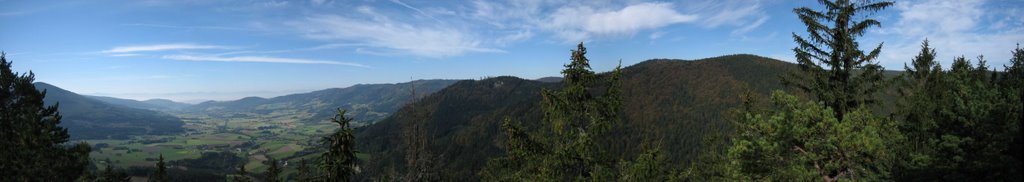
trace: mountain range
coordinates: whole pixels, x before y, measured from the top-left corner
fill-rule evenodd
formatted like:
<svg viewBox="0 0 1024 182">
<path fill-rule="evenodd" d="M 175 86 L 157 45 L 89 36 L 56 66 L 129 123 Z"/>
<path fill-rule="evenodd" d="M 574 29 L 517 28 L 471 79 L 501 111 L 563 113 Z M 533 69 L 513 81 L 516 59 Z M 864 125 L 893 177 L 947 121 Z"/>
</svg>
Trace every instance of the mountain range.
<svg viewBox="0 0 1024 182">
<path fill-rule="evenodd" d="M 354 117 L 358 123 L 369 124 L 375 122 L 390 115 L 411 100 L 414 94 L 418 97 L 422 97 L 431 94 L 458 81 L 456 80 L 418 80 L 416 81 L 393 84 L 361 84 L 343 88 L 332 88 L 306 93 L 294 94 L 270 98 L 250 97 L 232 101 L 209 101 L 182 108 L 186 112 L 243 112 L 263 114 L 274 112 L 280 112 L 303 113 L 303 120 L 310 122 L 326 121 L 335 115 L 338 108 L 347 109 L 350 117 Z"/>
<path fill-rule="evenodd" d="M 165 99 L 151 99 L 142 101 L 130 99 L 124 99 L 112 97 L 100 96 L 86 96 L 93 99 L 102 101 L 108 103 L 127 107 L 152 110 L 163 111 L 173 111 L 180 110 L 187 107 L 191 106 L 192 104 L 183 103 Z"/>
<path fill-rule="evenodd" d="M 423 80 L 393 84 L 365 84 L 269 98 L 249 97 L 232 101 L 210 101 L 192 105 L 162 100 L 139 101 L 106 97 L 86 97 L 43 83 L 37 83 L 38 88 L 48 90 L 47 102 L 60 101 L 65 124 L 75 137 L 111 137 L 97 133 L 127 130 L 126 135 L 143 134 L 151 132 L 176 132 L 181 130 L 181 120 L 159 112 L 245 112 L 263 114 L 274 112 L 302 113 L 306 122 L 318 122 L 329 119 L 339 107 L 345 109 L 363 125 L 356 132 L 358 151 L 372 155 L 360 176 L 364 179 L 381 175 L 385 171 L 402 171 L 408 167 L 404 157 L 411 152 L 421 153 L 436 162 L 430 166 L 435 169 L 445 169 L 445 174 L 459 179 L 472 178 L 488 159 L 503 155 L 501 123 L 505 117 L 520 122 L 529 129 L 536 130 L 543 125 L 539 104 L 542 89 L 556 89 L 561 87 L 561 78 L 552 77 L 530 80 L 507 76 L 478 80 Z M 767 95 L 771 90 L 784 88 L 778 79 L 781 75 L 796 68 L 795 64 L 753 55 L 731 55 L 696 60 L 654 59 L 623 68 L 622 74 L 624 106 L 623 115 L 615 130 L 602 140 L 610 153 L 628 158 L 637 154 L 647 146 L 655 146 L 669 153 L 669 163 L 682 164 L 693 159 L 710 137 L 730 132 L 730 110 L 742 104 L 744 93 L 755 97 Z M 410 150 L 410 139 L 427 141 L 421 150 Z M 408 132 L 413 128 L 422 128 L 422 133 Z M 166 125 L 168 130 L 152 130 Z"/>
<path fill-rule="evenodd" d="M 61 126 L 67 128 L 72 139 L 122 139 L 132 135 L 159 134 L 172 134 L 182 132 L 184 123 L 178 118 L 161 112 L 118 105 L 105 102 L 77 94 L 43 82 L 35 82 L 36 90 L 46 91 L 45 104 L 50 105 L 58 103 L 58 109 L 62 116 Z"/>
<path fill-rule="evenodd" d="M 766 95 L 773 89 L 783 89 L 778 77 L 796 67 L 794 64 L 754 55 L 730 55 L 697 60 L 653 59 L 623 68 L 624 114 L 620 123 L 615 124 L 616 130 L 601 140 L 611 153 L 630 158 L 643 150 L 644 146 L 658 146 L 669 153 L 669 163 L 680 164 L 692 159 L 702 147 L 709 136 L 731 131 L 730 124 L 731 110 L 742 104 L 741 94 Z M 363 179 L 384 175 L 378 172 L 391 171 L 401 171 L 407 168 L 405 158 L 407 152 L 419 152 L 437 162 L 427 168 L 444 169 L 444 175 L 458 179 L 474 178 L 489 158 L 503 155 L 501 122 L 507 117 L 522 123 L 529 130 L 537 130 L 543 117 L 540 111 L 541 89 L 556 89 L 562 85 L 557 82 L 518 79 L 514 77 L 499 77 L 476 81 L 461 81 L 438 92 L 407 105 L 393 115 L 376 124 L 357 129 L 358 150 L 373 155 L 366 166 L 368 172 L 361 174 Z M 422 137 L 427 145 L 424 150 L 410 151 L 409 135 L 408 128 L 423 128 Z"/>
<path fill-rule="evenodd" d="M 421 97 L 431 94 L 457 81 L 458 80 L 418 80 L 410 82 L 393 84 L 362 84 L 344 88 L 332 88 L 306 93 L 294 94 L 270 98 L 249 97 L 232 101 L 209 101 L 193 105 L 164 99 L 136 100 L 102 96 L 90 96 L 80 95 L 43 82 L 34 83 L 39 90 L 47 90 L 48 94 L 45 100 L 47 104 L 60 103 L 60 111 L 64 117 L 62 125 L 68 129 L 74 139 L 91 139 L 124 138 L 132 135 L 155 134 L 170 134 L 183 131 L 181 120 L 164 112 L 202 112 L 206 113 L 229 112 L 244 112 L 266 114 L 272 112 L 285 112 L 302 113 L 303 119 L 310 122 L 324 121 L 332 117 L 338 108 L 347 109 L 350 117 L 354 117 L 363 125 L 372 123 L 386 117 L 412 99 L 414 94 Z"/>
</svg>

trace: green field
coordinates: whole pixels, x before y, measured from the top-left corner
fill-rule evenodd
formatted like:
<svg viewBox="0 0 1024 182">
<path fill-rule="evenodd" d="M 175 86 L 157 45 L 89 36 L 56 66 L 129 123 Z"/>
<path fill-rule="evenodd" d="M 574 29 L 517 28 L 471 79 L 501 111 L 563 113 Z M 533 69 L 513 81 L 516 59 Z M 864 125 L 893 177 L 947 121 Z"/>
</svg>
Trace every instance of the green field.
<svg viewBox="0 0 1024 182">
<path fill-rule="evenodd" d="M 291 164 L 298 164 L 299 159 L 312 157 L 312 155 L 302 156 L 294 156 L 298 152 L 311 147 L 321 137 L 332 131 L 336 126 L 330 123 L 304 123 L 299 121 L 313 115 L 308 113 L 276 111 L 268 114 L 242 113 L 172 113 L 185 121 L 187 132 L 175 135 L 156 135 L 138 136 L 125 140 L 85 140 L 95 147 L 90 156 L 93 161 L 101 167 L 109 163 L 119 167 L 140 166 L 154 166 L 157 158 L 162 154 L 166 161 L 198 158 L 205 152 L 216 152 L 229 151 L 240 157 L 248 159 L 246 167 L 249 171 L 261 171 L 267 169 L 263 162 L 271 158 L 282 159 L 291 158 L 287 162 Z M 366 158 L 369 156 L 361 153 L 360 158 Z M 94 146 L 106 145 L 104 148 Z"/>
</svg>

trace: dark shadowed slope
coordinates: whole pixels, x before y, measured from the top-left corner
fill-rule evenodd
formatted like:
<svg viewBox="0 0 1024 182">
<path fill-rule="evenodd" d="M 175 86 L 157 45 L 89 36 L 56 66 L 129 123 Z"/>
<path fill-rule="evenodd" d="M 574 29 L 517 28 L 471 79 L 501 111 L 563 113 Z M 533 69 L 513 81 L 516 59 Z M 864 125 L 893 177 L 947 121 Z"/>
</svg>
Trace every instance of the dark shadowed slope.
<svg viewBox="0 0 1024 182">
<path fill-rule="evenodd" d="M 182 132 L 183 122 L 178 118 L 151 110 L 132 108 L 107 103 L 80 95 L 43 82 L 34 83 L 38 90 L 46 90 L 46 96 L 44 100 L 48 105 L 59 103 L 59 110 L 63 117 L 61 126 L 68 128 L 72 139 L 124 138 L 130 135 L 155 134 L 166 134 Z"/>
<path fill-rule="evenodd" d="M 418 80 L 411 82 L 392 84 L 362 84 L 344 88 L 334 88 L 299 94 L 294 94 L 271 98 L 249 97 L 233 101 L 211 101 L 205 102 L 185 108 L 186 111 L 199 112 L 247 112 L 264 114 L 274 112 L 282 112 L 301 113 L 305 115 L 307 121 L 325 121 L 333 116 L 338 108 L 347 109 L 350 116 L 355 118 L 356 122 L 371 123 L 379 120 L 387 116 L 408 102 L 412 96 L 413 88 L 420 97 L 431 94 L 457 81 L 458 80 Z"/>
<path fill-rule="evenodd" d="M 116 105 L 140 109 L 156 110 L 158 111 L 171 110 L 169 111 L 178 110 L 190 106 L 190 104 L 175 102 L 170 100 L 162 99 L 153 99 L 142 101 L 103 96 L 86 96 L 86 97 L 108 103 Z"/>
<path fill-rule="evenodd" d="M 731 131 L 726 123 L 727 112 L 741 103 L 741 94 L 747 92 L 766 94 L 772 89 L 782 88 L 777 77 L 796 65 L 772 59 L 750 55 L 732 55 L 691 61 L 659 59 L 647 61 L 625 68 L 623 77 L 625 109 L 623 121 L 611 138 L 604 139 L 612 154 L 630 157 L 641 151 L 640 145 L 646 141 L 667 151 L 673 164 L 679 164 L 689 160 L 701 146 L 701 141 L 709 134 Z M 368 162 L 365 177 L 381 176 L 383 171 L 404 172 L 406 147 L 401 136 L 403 128 L 416 123 L 425 124 L 427 139 L 429 146 L 425 154 L 433 156 L 436 169 L 444 169 L 446 177 L 475 179 L 475 174 L 489 158 L 502 155 L 500 124 L 504 117 L 510 117 L 521 122 L 529 128 L 538 128 L 542 117 L 539 106 L 541 88 L 558 88 L 561 83 L 548 83 L 511 77 L 500 77 L 477 81 L 463 81 L 402 108 L 399 112 L 377 124 L 360 129 L 357 135 L 358 149 L 373 155 L 372 160 Z"/>
</svg>

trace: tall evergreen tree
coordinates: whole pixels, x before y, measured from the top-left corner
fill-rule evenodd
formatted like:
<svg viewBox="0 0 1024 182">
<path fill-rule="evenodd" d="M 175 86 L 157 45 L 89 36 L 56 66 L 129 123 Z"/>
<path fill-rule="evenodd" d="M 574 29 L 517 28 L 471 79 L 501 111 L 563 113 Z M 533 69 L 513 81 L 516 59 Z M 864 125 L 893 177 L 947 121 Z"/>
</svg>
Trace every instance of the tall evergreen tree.
<svg viewBox="0 0 1024 182">
<path fill-rule="evenodd" d="M 898 92 L 901 98 L 897 101 L 897 114 L 901 120 L 899 125 L 900 129 L 907 138 L 899 151 L 902 158 L 899 164 L 893 169 L 897 179 L 909 180 L 914 176 L 927 175 L 929 167 L 935 159 L 933 155 L 935 151 L 934 143 L 929 141 L 937 137 L 935 134 L 938 120 L 935 115 L 940 111 L 940 105 L 933 103 L 947 98 L 939 93 L 943 86 L 941 77 L 943 73 L 940 65 L 935 61 L 936 53 L 934 49 L 930 47 L 926 39 L 922 44 L 920 53 L 911 60 L 911 66 L 905 66 L 905 72 L 900 76 Z"/>
<path fill-rule="evenodd" d="M 356 173 L 356 152 L 354 148 L 355 142 L 353 134 L 353 130 L 350 125 L 353 119 L 345 116 L 346 110 L 338 109 L 338 113 L 331 121 L 339 125 L 339 128 L 332 134 L 323 138 L 321 143 L 329 150 L 321 156 L 320 169 L 323 179 L 329 181 L 350 181 L 350 177 Z"/>
<path fill-rule="evenodd" d="M 280 177 L 282 170 L 279 165 L 279 161 L 273 158 L 269 159 L 270 164 L 265 173 L 265 177 L 264 182 L 277 182 L 282 181 Z"/>
<path fill-rule="evenodd" d="M 1005 65 L 1005 75 L 1002 79 L 1002 88 L 1003 98 L 1007 98 L 1005 107 L 1006 119 L 1012 123 L 1016 120 L 1016 126 L 1015 135 L 1011 136 L 1013 142 L 1009 152 L 1019 161 L 1024 160 L 1024 134 L 1024 48 L 1020 48 L 1019 43 L 1016 48 L 1012 51 L 1012 57 L 1010 61 L 1010 65 Z M 1017 175 L 1021 173 L 1023 166 L 1019 163 L 1015 166 Z M 1012 124 L 1009 128 L 1013 128 Z"/>
<path fill-rule="evenodd" d="M 32 72 L 25 74 L 19 74 L 12 71 L 12 63 L 7 61 L 5 53 L 0 53 L 0 181 L 71 181 L 76 179 L 85 172 L 90 150 L 90 146 L 84 142 L 71 146 L 66 145 L 69 139 L 67 129 L 59 126 L 62 117 L 58 111 L 58 104 L 46 107 L 43 100 L 47 91 L 38 91 L 33 84 L 34 76 Z"/>
<path fill-rule="evenodd" d="M 298 167 L 297 168 L 297 172 L 296 181 L 311 181 L 311 175 L 309 167 L 305 158 L 301 159 Z"/>
<path fill-rule="evenodd" d="M 165 163 L 164 161 L 164 157 L 160 153 L 156 166 L 155 170 L 153 174 L 149 176 L 148 181 L 153 182 L 166 182 L 170 181 L 170 180 L 169 176 L 167 176 Z"/>
<path fill-rule="evenodd" d="M 249 175 L 246 169 L 245 168 L 244 163 L 242 166 L 241 164 L 236 172 L 236 173 L 231 179 L 232 182 L 250 182 L 254 181 L 247 175 Z"/>
<path fill-rule="evenodd" d="M 541 105 L 544 115 L 545 133 L 550 132 L 552 138 L 537 138 L 507 118 L 503 125 L 508 139 L 506 143 L 506 156 L 488 162 L 486 169 L 479 174 L 486 180 L 566 181 L 573 180 L 591 180 L 602 181 L 615 180 L 618 175 L 616 160 L 607 155 L 599 138 L 611 131 L 613 124 L 619 120 L 619 114 L 622 109 L 621 85 L 620 81 L 621 73 L 619 66 L 603 81 L 590 69 L 590 60 L 585 57 L 587 51 L 581 42 L 572 52 L 571 61 L 562 72 L 564 87 L 557 91 L 551 90 L 542 90 L 543 99 Z"/>
<path fill-rule="evenodd" d="M 882 88 L 884 83 L 883 68 L 874 61 L 879 54 L 882 47 L 881 43 L 871 51 L 867 53 L 859 49 L 859 43 L 857 39 L 873 26 L 881 26 L 877 20 L 865 18 L 864 13 L 870 14 L 891 6 L 893 2 L 872 2 L 868 0 L 819 0 L 826 10 L 819 11 L 806 7 L 794 9 L 802 23 L 806 25 L 808 34 L 806 38 L 793 33 L 793 37 L 798 46 L 794 50 L 799 67 L 799 71 L 793 73 L 784 79 L 784 83 L 795 86 L 800 90 L 806 92 L 833 109 L 834 115 L 841 120 L 847 112 L 855 109 L 864 104 L 870 104 L 876 102 L 874 94 Z"/>
</svg>

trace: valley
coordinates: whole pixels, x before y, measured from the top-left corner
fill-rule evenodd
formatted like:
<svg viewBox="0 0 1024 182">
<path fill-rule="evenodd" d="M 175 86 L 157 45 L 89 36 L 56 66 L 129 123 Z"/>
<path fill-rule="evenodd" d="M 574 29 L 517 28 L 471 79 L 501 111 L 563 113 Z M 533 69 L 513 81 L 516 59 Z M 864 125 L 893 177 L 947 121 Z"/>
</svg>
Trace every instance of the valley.
<svg viewBox="0 0 1024 182">
<path fill-rule="evenodd" d="M 311 152 L 300 153 L 305 149 L 317 144 L 317 139 L 327 133 L 334 130 L 329 123 L 312 123 L 300 121 L 309 113 L 277 112 L 266 114 L 242 113 L 187 113 L 181 112 L 172 114 L 185 122 L 185 133 L 170 135 L 149 135 L 133 136 L 129 139 L 84 140 L 95 147 L 91 155 L 92 160 L 98 164 L 112 164 L 116 166 L 129 167 L 133 166 L 146 167 L 155 165 L 157 156 L 162 154 L 168 162 L 185 159 L 197 159 L 207 152 L 229 152 L 248 161 L 245 165 L 248 170 L 264 170 L 266 166 L 264 162 L 271 158 L 297 163 L 298 159 L 311 157 Z M 174 167 L 180 167 L 187 168 L 187 166 L 180 166 L 170 165 Z"/>
</svg>

